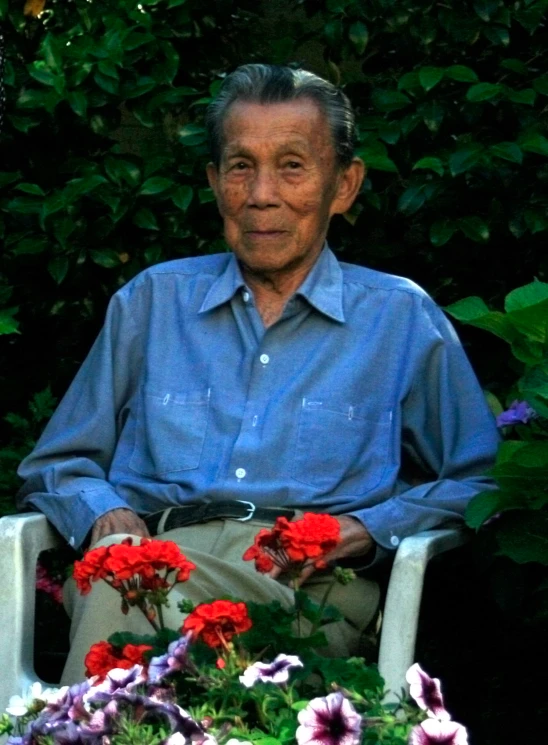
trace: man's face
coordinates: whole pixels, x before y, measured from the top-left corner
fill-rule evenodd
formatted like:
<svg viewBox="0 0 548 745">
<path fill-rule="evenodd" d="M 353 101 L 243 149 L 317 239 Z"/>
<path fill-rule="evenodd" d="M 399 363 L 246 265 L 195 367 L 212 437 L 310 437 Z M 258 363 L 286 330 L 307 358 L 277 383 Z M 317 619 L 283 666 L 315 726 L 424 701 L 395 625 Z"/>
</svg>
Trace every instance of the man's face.
<svg viewBox="0 0 548 745">
<path fill-rule="evenodd" d="M 264 105 L 253 103 L 237 102 L 230 107 L 225 121 L 222 153 L 219 169 L 210 163 L 208 167 L 208 176 L 224 221 L 225 239 L 240 261 L 251 271 L 259 273 L 283 272 L 312 266 L 323 246 L 330 217 L 334 214 L 348 209 L 347 201 L 340 202 L 341 183 L 345 177 L 337 166 L 335 153 L 327 121 L 316 104 L 307 98 L 296 101 Z"/>
</svg>

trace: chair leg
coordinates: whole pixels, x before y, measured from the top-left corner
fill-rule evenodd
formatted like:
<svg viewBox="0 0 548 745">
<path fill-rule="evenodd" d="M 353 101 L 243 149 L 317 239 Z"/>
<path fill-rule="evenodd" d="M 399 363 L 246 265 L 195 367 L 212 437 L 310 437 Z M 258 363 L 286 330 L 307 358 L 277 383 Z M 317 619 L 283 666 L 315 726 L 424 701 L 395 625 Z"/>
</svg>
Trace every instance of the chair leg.
<svg viewBox="0 0 548 745">
<path fill-rule="evenodd" d="M 0 648 L 0 711 L 4 710 L 11 696 L 17 694 L 21 695 L 38 678 L 34 670 L 34 653 L 33 649 L 35 612 L 36 565 L 40 552 L 58 546 L 59 539 L 43 515 L 33 513 L 24 515 L 8 516 L 0 519 L 0 605 L 0 627 L 2 631 L 2 641 Z"/>
</svg>

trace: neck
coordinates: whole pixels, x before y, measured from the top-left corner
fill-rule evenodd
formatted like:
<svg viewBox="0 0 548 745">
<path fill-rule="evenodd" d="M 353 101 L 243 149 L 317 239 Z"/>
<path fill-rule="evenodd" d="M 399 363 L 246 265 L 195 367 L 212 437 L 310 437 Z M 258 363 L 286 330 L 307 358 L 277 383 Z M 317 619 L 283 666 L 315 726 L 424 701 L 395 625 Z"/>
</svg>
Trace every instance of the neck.
<svg viewBox="0 0 548 745">
<path fill-rule="evenodd" d="M 257 271 L 246 265 L 242 265 L 242 274 L 247 284 L 253 292 L 256 306 L 265 326 L 271 326 L 281 317 L 286 303 L 302 284 L 312 268 L 313 264 L 300 266 L 289 272 L 285 271 L 270 272 L 266 271 Z"/>
</svg>

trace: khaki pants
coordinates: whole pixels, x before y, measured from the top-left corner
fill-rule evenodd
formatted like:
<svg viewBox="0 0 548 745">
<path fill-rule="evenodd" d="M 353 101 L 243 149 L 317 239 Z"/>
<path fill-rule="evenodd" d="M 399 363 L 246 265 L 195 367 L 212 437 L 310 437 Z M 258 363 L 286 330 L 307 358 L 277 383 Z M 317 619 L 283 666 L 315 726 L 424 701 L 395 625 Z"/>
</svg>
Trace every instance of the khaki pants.
<svg viewBox="0 0 548 745">
<path fill-rule="evenodd" d="M 253 561 L 242 561 L 243 552 L 253 544 L 254 537 L 261 527 L 272 527 L 272 523 L 253 520 L 244 522 L 226 519 L 171 530 L 156 537 L 176 542 L 183 552 L 196 566 L 188 581 L 175 586 L 170 595 L 170 607 L 164 610 L 164 620 L 167 627 L 179 629 L 185 616 L 177 609 L 177 602 L 185 597 L 196 604 L 228 595 L 238 599 L 266 603 L 276 599 L 286 607 L 293 603 L 293 591 L 283 583 L 256 572 Z M 80 596 L 72 579 L 64 585 L 65 606 L 72 619 L 70 652 L 62 677 L 62 685 L 77 683 L 85 678 L 84 658 L 92 644 L 105 639 L 115 631 L 130 631 L 140 634 L 152 634 L 152 628 L 140 610 L 132 607 L 124 617 L 120 609 L 120 595 L 103 581 L 93 583 L 91 594 Z M 346 620 L 322 626 L 329 643 L 327 654 L 331 656 L 346 656 L 357 653 L 361 634 L 374 617 L 379 601 L 379 588 L 375 582 L 359 577 L 348 585 L 335 584 L 329 596 L 329 603 L 338 607 Z M 331 579 L 331 572 L 316 572 L 303 587 L 312 599 L 320 602 Z M 96 546 L 119 542 L 127 536 L 118 534 L 103 538 Z"/>
</svg>

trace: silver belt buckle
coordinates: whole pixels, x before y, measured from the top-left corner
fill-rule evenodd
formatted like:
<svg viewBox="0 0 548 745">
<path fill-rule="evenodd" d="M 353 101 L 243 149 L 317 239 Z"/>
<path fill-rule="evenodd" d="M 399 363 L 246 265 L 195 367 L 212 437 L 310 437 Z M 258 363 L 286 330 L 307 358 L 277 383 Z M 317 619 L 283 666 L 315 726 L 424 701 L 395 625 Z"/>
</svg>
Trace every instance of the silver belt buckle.
<svg viewBox="0 0 548 745">
<path fill-rule="evenodd" d="M 243 517 L 239 518 L 235 518 L 236 520 L 241 521 L 247 521 L 251 519 L 253 517 L 256 507 L 254 504 L 248 501 L 242 500 L 234 500 L 236 501 L 243 504 L 248 506 L 249 512 L 249 514 Z"/>
</svg>

